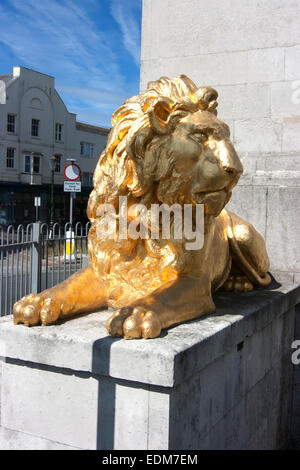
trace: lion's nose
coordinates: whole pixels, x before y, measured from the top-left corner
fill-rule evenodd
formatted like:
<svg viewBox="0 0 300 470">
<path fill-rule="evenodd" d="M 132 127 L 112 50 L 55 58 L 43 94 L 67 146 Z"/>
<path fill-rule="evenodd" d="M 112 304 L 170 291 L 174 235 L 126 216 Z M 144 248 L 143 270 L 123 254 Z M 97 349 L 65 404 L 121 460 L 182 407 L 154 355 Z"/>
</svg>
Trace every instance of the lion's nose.
<svg viewBox="0 0 300 470">
<path fill-rule="evenodd" d="M 239 169 L 230 167 L 231 166 L 226 167 L 226 166 L 221 168 L 229 175 L 233 177 L 235 177 L 241 174 L 241 171 Z"/>
<path fill-rule="evenodd" d="M 219 149 L 220 163 L 222 168 L 226 173 L 230 177 L 235 179 L 240 176 L 243 171 L 243 167 L 231 141 L 227 140 L 223 140 L 219 142 Z"/>
</svg>

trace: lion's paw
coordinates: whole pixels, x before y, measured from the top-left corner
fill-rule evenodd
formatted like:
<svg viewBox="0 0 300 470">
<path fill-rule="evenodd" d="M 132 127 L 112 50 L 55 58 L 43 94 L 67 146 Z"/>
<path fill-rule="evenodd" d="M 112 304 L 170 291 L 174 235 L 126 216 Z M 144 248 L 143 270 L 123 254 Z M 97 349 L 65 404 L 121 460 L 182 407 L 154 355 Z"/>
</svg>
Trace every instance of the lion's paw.
<svg viewBox="0 0 300 470">
<path fill-rule="evenodd" d="M 31 326 L 39 324 L 46 325 L 55 322 L 59 317 L 61 310 L 60 302 L 56 298 L 52 298 L 50 295 L 44 294 L 28 294 L 13 305 L 13 318 L 14 324 L 24 323 L 25 326 Z"/>
<path fill-rule="evenodd" d="M 162 328 L 160 320 L 157 314 L 145 307 L 136 306 L 134 307 L 128 307 L 122 308 L 114 313 L 107 321 L 106 324 L 107 330 L 111 336 L 124 336 L 125 339 L 137 339 L 142 338 L 146 339 L 158 337 L 160 334 Z"/>
<path fill-rule="evenodd" d="M 223 289 L 227 291 L 244 292 L 253 290 L 253 284 L 249 281 L 247 277 L 243 275 L 230 275 L 222 287 Z"/>
</svg>

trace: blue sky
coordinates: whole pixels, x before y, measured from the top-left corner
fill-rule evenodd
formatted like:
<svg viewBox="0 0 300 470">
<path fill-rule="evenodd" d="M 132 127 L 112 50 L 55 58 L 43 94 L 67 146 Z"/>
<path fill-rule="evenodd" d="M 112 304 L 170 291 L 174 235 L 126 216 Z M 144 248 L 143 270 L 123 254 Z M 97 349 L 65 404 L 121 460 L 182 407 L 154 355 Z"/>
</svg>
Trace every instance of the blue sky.
<svg viewBox="0 0 300 470">
<path fill-rule="evenodd" d="M 111 113 L 127 98 L 139 92 L 139 76 L 142 0 L 0 0 L 0 16 L 1 20 L 0 37 L 0 74 L 11 73 L 13 66 L 20 65 L 54 76 L 56 81 L 56 88 L 70 112 L 77 113 L 77 120 L 110 128 Z"/>
</svg>

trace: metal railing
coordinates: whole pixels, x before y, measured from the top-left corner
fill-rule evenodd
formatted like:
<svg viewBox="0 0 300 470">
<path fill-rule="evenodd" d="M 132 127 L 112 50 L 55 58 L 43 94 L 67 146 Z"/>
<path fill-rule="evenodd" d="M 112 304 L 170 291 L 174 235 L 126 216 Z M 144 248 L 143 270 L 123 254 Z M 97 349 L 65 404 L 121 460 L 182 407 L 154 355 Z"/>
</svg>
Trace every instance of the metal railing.
<svg viewBox="0 0 300 470">
<path fill-rule="evenodd" d="M 47 224 L 38 222 L 30 224 L 25 227 L 21 225 L 17 227 L 9 226 L 5 229 L 0 227 L 0 315 L 10 314 L 14 303 L 22 297 L 32 292 L 38 292 L 54 286 L 85 266 L 88 262 L 87 236 L 90 226 L 90 222 L 85 225 L 78 221 L 72 228 L 69 222 L 62 226 L 56 222 L 51 229 Z"/>
</svg>

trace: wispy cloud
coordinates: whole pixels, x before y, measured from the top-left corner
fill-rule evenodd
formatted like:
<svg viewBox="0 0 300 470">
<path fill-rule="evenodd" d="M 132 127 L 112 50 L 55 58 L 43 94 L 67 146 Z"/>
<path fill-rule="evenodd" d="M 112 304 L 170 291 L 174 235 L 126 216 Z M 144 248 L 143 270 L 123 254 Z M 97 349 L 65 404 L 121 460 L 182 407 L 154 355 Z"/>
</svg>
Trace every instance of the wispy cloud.
<svg viewBox="0 0 300 470">
<path fill-rule="evenodd" d="M 64 91 L 71 94 L 79 99 L 94 100 L 96 99 L 104 103 L 109 103 L 126 99 L 126 96 L 123 94 L 117 93 L 113 91 L 105 90 L 101 89 L 91 88 L 72 86 L 66 85 L 64 87 Z"/>
<path fill-rule="evenodd" d="M 138 71 L 140 35 L 140 0 L 130 0 L 129 14 L 126 21 L 122 4 L 116 14 L 116 7 L 121 5 L 117 0 L 102 2 L 91 0 L 49 0 L 41 2 L 40 0 L 2 0 L 0 7 L 1 26 L 0 31 L 0 42 L 18 58 L 19 64 L 12 65 L 24 65 L 45 73 L 55 76 L 59 91 L 68 108 L 72 106 L 81 109 L 92 106 L 95 119 L 97 111 L 96 103 L 102 101 L 107 106 L 111 105 L 111 113 L 127 95 L 125 91 L 138 90 Z M 131 63 L 129 58 L 128 68 L 135 68 L 135 74 L 129 73 L 124 66 L 123 52 L 124 50 L 129 51 L 133 59 Z M 11 70 L 0 70 L 1 74 Z M 95 122 L 104 125 L 109 123 Z M 117 22 L 113 22 L 112 15 Z"/>
<path fill-rule="evenodd" d="M 116 21 L 119 25 L 121 29 L 123 36 L 124 45 L 127 50 L 132 56 L 136 64 L 139 65 L 140 63 L 140 30 L 139 25 L 137 21 L 137 15 L 139 4 L 135 1 L 111 0 L 111 11 L 112 15 Z"/>
</svg>

